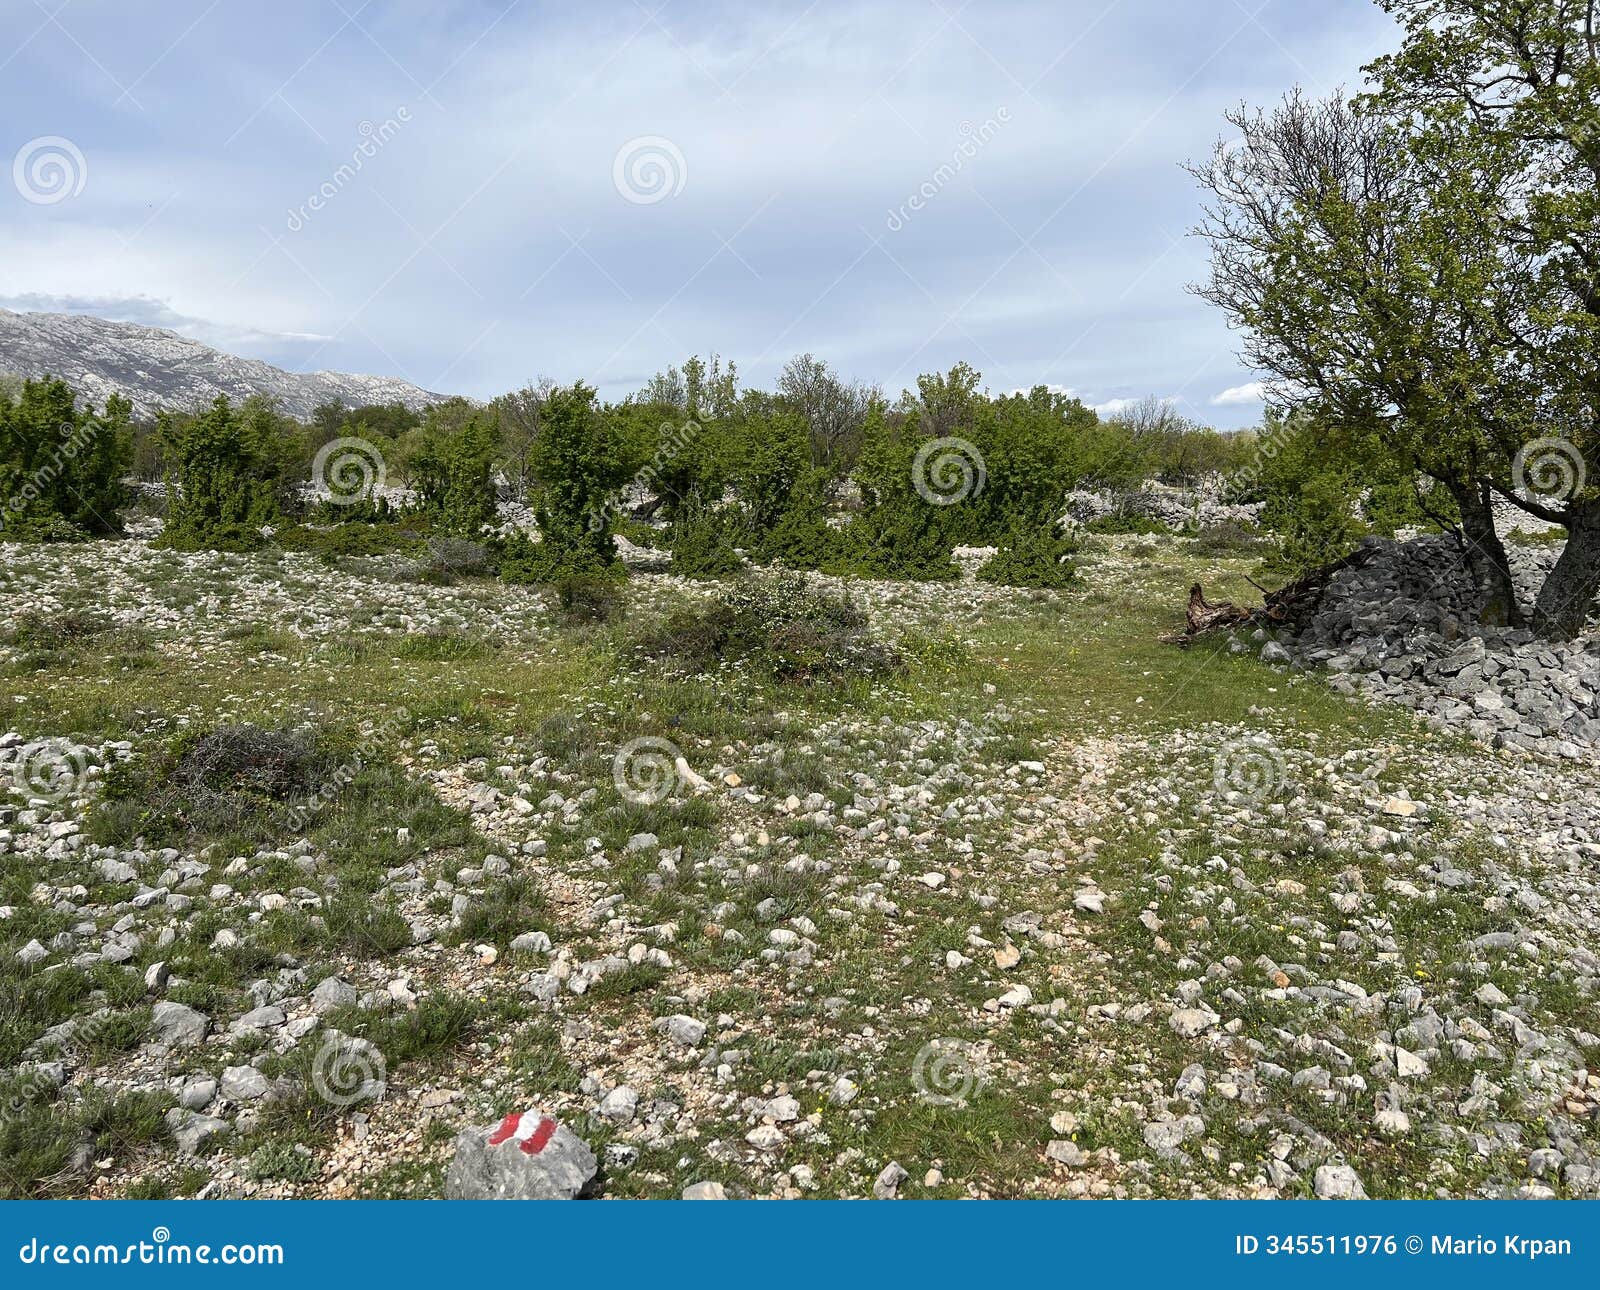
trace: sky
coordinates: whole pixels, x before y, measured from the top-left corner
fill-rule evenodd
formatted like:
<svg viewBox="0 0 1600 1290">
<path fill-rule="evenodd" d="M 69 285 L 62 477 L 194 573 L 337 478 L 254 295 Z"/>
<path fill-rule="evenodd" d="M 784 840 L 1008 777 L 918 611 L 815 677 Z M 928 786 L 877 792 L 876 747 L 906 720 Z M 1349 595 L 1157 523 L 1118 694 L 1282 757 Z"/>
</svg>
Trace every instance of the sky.
<svg viewBox="0 0 1600 1290">
<path fill-rule="evenodd" d="M 1359 84 L 1361 64 L 1395 44 L 1391 21 L 1369 0 L 910 0 L 725 4 L 656 0 L 551 4 L 525 0 L 0 0 L 0 161 L 11 158 L 11 184 L 0 183 L 0 307 L 89 313 L 158 326 L 299 372 L 326 369 L 400 376 L 430 390 L 487 398 L 541 376 L 586 381 L 618 399 L 689 354 L 721 353 L 750 385 L 772 386 L 785 360 L 806 351 L 894 395 L 924 373 L 968 361 L 995 392 L 1050 384 L 1104 410 L 1150 394 L 1223 429 L 1257 423 L 1260 393 L 1222 316 L 1186 289 L 1205 273 L 1198 192 L 1181 165 L 1208 155 L 1230 105 L 1270 103 L 1296 83 L 1318 93 Z"/>
</svg>

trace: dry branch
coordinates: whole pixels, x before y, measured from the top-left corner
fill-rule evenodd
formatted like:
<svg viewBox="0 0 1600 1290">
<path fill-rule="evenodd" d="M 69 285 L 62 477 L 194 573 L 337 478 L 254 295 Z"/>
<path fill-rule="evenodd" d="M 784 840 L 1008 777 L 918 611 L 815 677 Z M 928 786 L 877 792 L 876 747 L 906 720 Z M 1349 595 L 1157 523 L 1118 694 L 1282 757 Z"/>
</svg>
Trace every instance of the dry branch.
<svg viewBox="0 0 1600 1290">
<path fill-rule="evenodd" d="M 1213 603 L 1206 599 L 1200 583 L 1191 586 L 1187 608 L 1185 630 L 1162 639 L 1185 646 L 1202 635 L 1215 631 L 1257 626 L 1273 628 L 1300 628 L 1314 614 L 1330 581 L 1340 571 L 1365 565 L 1375 554 L 1375 547 L 1363 546 L 1346 556 L 1316 569 L 1274 591 L 1264 593 L 1261 607 L 1243 607 L 1226 600 Z"/>
</svg>

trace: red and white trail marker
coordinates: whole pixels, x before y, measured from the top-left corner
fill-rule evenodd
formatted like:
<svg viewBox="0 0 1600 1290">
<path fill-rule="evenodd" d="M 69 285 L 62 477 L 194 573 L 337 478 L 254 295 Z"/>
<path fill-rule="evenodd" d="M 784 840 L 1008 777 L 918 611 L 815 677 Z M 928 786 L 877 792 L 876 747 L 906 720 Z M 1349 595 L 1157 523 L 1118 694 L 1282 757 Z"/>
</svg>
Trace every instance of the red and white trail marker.
<svg viewBox="0 0 1600 1290">
<path fill-rule="evenodd" d="M 490 1146 L 497 1146 L 508 1141 L 514 1141 L 523 1153 L 536 1156 L 544 1149 L 556 1131 L 557 1123 L 553 1118 L 530 1111 L 509 1114 L 487 1139 Z"/>
</svg>

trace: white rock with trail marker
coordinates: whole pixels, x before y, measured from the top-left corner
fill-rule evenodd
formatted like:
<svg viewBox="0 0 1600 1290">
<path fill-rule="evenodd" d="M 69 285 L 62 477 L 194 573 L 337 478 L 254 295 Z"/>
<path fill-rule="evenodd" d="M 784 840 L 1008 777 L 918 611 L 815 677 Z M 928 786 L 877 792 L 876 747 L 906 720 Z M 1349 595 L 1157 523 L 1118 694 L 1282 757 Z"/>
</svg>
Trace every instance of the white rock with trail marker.
<svg viewBox="0 0 1600 1290">
<path fill-rule="evenodd" d="M 555 1119 L 536 1109 L 510 1114 L 497 1125 L 470 1127 L 456 1137 L 454 1157 L 446 1173 L 445 1199 L 575 1199 L 590 1185 L 598 1171 L 597 1159 L 587 1144 Z"/>
</svg>

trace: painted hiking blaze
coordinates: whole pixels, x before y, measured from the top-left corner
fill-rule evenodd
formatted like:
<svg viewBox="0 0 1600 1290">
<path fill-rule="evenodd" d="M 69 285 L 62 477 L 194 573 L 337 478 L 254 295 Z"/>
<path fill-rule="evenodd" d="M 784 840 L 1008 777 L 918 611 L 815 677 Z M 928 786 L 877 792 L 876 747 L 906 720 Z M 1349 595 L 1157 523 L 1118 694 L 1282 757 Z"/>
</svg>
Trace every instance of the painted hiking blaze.
<svg viewBox="0 0 1600 1290">
<path fill-rule="evenodd" d="M 549 1142 L 557 1127 L 556 1120 L 529 1110 L 529 1112 L 508 1114 L 488 1138 L 489 1146 L 498 1146 L 508 1141 L 514 1141 L 523 1153 L 531 1156 L 539 1154 Z"/>
</svg>

